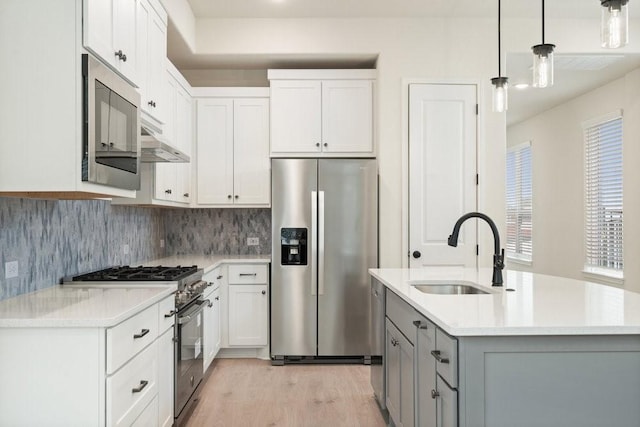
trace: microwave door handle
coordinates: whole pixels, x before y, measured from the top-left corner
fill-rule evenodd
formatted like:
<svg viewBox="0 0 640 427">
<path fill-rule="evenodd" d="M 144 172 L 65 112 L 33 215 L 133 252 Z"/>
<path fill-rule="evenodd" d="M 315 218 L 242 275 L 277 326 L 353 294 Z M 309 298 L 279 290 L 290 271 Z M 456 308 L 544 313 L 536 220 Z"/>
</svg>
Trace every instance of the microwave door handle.
<svg viewBox="0 0 640 427">
<path fill-rule="evenodd" d="M 312 191 L 311 194 L 311 264 L 311 295 L 316 297 L 317 281 L 317 243 L 318 233 L 317 229 L 318 213 L 318 200 L 316 191 Z"/>
</svg>

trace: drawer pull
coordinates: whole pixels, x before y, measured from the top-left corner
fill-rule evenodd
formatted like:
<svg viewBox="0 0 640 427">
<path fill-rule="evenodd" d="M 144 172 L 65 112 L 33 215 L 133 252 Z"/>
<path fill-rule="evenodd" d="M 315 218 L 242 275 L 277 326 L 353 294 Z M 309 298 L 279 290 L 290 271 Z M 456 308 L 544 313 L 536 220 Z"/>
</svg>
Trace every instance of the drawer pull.
<svg viewBox="0 0 640 427">
<path fill-rule="evenodd" d="M 392 338 L 391 341 L 392 346 L 394 346 L 394 347 L 398 345 L 399 343 L 396 339 Z"/>
<path fill-rule="evenodd" d="M 221 275 L 219 275 L 215 278 L 218 280 L 222 279 L 224 277 Z"/>
<path fill-rule="evenodd" d="M 135 388 L 132 388 L 132 393 L 138 393 L 142 391 L 148 384 L 148 381 L 144 380 L 141 380 L 139 386 Z"/>
<path fill-rule="evenodd" d="M 133 338 L 136 339 L 141 338 L 148 334 L 151 331 L 148 329 L 142 329 L 140 333 L 138 334 L 134 334 Z"/>
<path fill-rule="evenodd" d="M 433 350 L 432 352 L 431 350 L 431 355 L 439 362 L 444 364 L 448 364 L 449 363 L 449 359 L 448 358 L 444 358 L 441 356 L 441 352 L 438 350 Z"/>
<path fill-rule="evenodd" d="M 253 276 L 253 277 L 257 276 L 257 273 L 240 273 L 239 275 L 240 277 L 247 276 Z"/>
<path fill-rule="evenodd" d="M 169 313 L 165 314 L 164 315 L 165 318 L 169 318 L 174 316 L 176 313 L 176 311 L 175 310 L 171 310 Z"/>
<path fill-rule="evenodd" d="M 424 330 L 428 329 L 427 325 L 425 322 L 424 326 L 420 320 L 415 320 L 417 321 L 413 321 L 413 323 L 418 329 L 422 329 Z"/>
<path fill-rule="evenodd" d="M 440 393 L 437 391 L 432 389 L 431 392 L 431 396 L 434 400 L 435 399 L 440 396 Z"/>
</svg>

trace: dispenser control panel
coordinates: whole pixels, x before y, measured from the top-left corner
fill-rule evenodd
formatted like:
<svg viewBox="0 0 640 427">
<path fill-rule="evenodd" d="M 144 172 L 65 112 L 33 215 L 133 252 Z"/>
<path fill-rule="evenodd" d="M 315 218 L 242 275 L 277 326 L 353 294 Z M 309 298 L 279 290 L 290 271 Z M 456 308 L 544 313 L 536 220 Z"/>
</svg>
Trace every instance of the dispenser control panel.
<svg viewBox="0 0 640 427">
<path fill-rule="evenodd" d="M 307 265 L 307 228 L 281 228 L 281 265 Z"/>
</svg>

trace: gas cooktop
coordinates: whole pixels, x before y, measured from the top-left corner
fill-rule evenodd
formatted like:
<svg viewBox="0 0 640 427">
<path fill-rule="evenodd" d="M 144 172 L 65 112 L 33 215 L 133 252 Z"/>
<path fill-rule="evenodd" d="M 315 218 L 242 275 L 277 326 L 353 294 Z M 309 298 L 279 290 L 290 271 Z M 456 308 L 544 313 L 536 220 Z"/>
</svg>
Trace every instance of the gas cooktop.
<svg viewBox="0 0 640 427">
<path fill-rule="evenodd" d="M 72 281 L 178 281 L 198 272 L 198 266 L 181 266 L 173 267 L 155 266 L 149 267 L 139 266 L 135 267 L 125 266 L 118 266 L 72 277 Z"/>
</svg>

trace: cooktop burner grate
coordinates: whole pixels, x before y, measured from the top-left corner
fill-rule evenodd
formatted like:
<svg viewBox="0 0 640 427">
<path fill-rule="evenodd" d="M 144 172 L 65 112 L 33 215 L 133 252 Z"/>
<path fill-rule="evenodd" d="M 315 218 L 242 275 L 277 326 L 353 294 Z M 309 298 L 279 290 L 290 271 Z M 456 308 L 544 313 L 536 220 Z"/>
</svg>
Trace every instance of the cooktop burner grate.
<svg viewBox="0 0 640 427">
<path fill-rule="evenodd" d="M 161 266 L 149 267 L 137 266 L 139 267 L 122 266 L 105 269 L 73 277 L 72 281 L 178 281 L 198 271 L 197 266 L 187 266 L 167 267 Z"/>
</svg>

